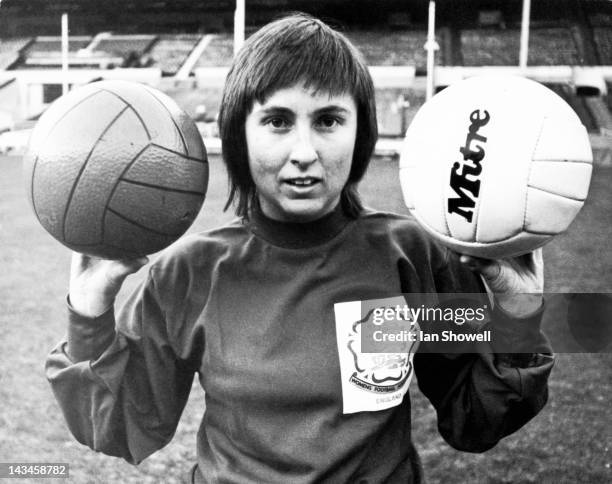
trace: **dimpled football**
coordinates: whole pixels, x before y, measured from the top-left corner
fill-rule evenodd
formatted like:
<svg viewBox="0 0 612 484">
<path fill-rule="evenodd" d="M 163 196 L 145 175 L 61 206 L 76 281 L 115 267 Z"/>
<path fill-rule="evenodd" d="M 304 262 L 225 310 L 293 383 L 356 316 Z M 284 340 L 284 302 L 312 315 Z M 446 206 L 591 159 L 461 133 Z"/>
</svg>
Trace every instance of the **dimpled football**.
<svg viewBox="0 0 612 484">
<path fill-rule="evenodd" d="M 569 227 L 583 205 L 588 193 L 592 168 L 592 152 L 587 131 L 574 111 L 563 99 L 541 84 L 521 77 L 505 76 L 482 76 L 459 81 L 434 96 L 423 105 L 408 128 L 400 158 L 400 181 L 406 205 L 414 217 L 431 236 L 454 251 L 479 257 L 496 259 L 521 255 L 542 246 Z"/>
<path fill-rule="evenodd" d="M 199 213 L 207 189 L 208 169 L 206 150 L 195 123 L 166 95 L 148 86 L 128 81 L 99 81 L 76 89 L 55 101 L 41 117 L 33 130 L 24 160 L 26 191 L 35 215 L 46 230 L 61 243 L 78 252 L 106 259 L 128 259 L 154 253 L 168 246 L 186 231 Z"/>
</svg>

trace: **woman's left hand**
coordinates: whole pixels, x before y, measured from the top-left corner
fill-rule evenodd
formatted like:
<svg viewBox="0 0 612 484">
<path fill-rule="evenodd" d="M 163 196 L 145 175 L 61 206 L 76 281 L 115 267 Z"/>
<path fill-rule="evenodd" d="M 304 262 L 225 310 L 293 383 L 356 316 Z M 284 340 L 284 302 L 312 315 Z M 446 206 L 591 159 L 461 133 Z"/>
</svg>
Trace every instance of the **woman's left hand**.
<svg viewBox="0 0 612 484">
<path fill-rule="evenodd" d="M 461 254 L 460 261 L 472 270 L 481 274 L 485 280 L 490 290 L 494 293 L 496 302 L 508 313 L 516 317 L 524 317 L 538 310 L 542 303 L 543 281 L 543 266 L 542 249 L 540 248 L 532 252 L 517 257 L 506 259 L 489 260 Z"/>
</svg>

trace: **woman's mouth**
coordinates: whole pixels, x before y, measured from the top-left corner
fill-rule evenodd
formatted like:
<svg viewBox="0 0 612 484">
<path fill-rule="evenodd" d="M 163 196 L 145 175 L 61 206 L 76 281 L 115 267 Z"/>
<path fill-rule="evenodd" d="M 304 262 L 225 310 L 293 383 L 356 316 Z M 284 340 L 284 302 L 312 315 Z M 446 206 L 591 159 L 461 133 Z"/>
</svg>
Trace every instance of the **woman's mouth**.
<svg viewBox="0 0 612 484">
<path fill-rule="evenodd" d="M 321 180 L 317 178 L 313 177 L 298 177 L 294 178 L 289 178 L 282 180 L 286 183 L 294 187 L 301 188 L 308 188 L 313 186 L 320 182 Z"/>
</svg>

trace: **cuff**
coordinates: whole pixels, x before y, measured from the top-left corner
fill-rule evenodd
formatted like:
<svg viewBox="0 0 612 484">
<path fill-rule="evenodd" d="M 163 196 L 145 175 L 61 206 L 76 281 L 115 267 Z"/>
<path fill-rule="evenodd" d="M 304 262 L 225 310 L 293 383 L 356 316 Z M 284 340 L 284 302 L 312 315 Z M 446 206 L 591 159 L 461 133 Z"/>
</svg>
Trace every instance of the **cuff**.
<svg viewBox="0 0 612 484">
<path fill-rule="evenodd" d="M 497 359 L 513 367 L 528 367 L 533 365 L 535 354 L 552 354 L 552 350 L 548 341 L 540 329 L 542 318 L 545 308 L 544 302 L 539 309 L 526 317 L 518 318 L 513 316 L 506 312 L 497 305 L 492 313 L 492 320 L 486 329 L 490 329 L 492 334 L 491 345 Z"/>
<path fill-rule="evenodd" d="M 112 307 L 100 316 L 93 318 L 86 317 L 75 311 L 67 299 L 68 313 L 68 327 L 66 353 L 72 362 L 77 362 L 97 359 L 112 342 L 116 336 L 114 311 Z"/>
</svg>

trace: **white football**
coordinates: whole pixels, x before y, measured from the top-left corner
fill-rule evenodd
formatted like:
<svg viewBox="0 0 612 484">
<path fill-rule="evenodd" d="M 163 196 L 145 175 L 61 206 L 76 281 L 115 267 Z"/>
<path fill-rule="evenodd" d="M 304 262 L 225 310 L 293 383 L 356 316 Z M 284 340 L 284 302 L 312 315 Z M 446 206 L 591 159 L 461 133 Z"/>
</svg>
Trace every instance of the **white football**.
<svg viewBox="0 0 612 484">
<path fill-rule="evenodd" d="M 581 208 L 588 194 L 592 168 L 592 152 L 587 131 L 574 111 L 562 98 L 541 84 L 521 77 L 503 76 L 482 76 L 459 81 L 440 92 L 423 105 L 408 128 L 400 159 L 400 182 L 407 207 L 428 233 L 455 251 L 484 258 L 504 258 L 526 253 L 545 244 L 554 236 L 566 230 Z"/>
</svg>

